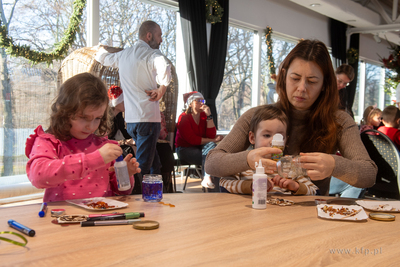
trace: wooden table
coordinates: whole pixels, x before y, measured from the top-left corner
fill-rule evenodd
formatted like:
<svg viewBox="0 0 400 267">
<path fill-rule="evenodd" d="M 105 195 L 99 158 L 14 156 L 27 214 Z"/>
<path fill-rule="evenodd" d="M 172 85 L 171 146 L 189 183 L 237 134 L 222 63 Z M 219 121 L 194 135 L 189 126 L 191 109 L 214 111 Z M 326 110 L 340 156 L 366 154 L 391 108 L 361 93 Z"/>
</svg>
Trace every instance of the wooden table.
<svg viewBox="0 0 400 267">
<path fill-rule="evenodd" d="M 0 266 L 165 266 L 326 266 L 331 264 L 341 266 L 345 263 L 349 266 L 396 266 L 400 261 L 399 256 L 400 218 L 392 222 L 386 222 L 370 220 L 366 222 L 347 222 L 318 219 L 314 201 L 316 197 L 308 196 L 302 197 L 284 196 L 300 204 L 285 207 L 269 205 L 266 210 L 256 210 L 251 208 L 251 196 L 246 196 L 221 193 L 178 194 L 164 194 L 163 202 L 175 204 L 175 208 L 156 203 L 144 203 L 138 195 L 131 195 L 125 202 L 129 203 L 128 207 L 118 211 L 125 212 L 144 211 L 147 220 L 157 220 L 160 224 L 160 228 L 155 230 L 134 230 L 131 225 L 83 227 L 79 225 L 61 226 L 50 223 L 52 219 L 48 214 L 43 218 L 37 217 L 41 204 L 37 204 L 7 208 L 0 208 L 0 231 L 12 230 L 7 223 L 8 219 L 13 219 L 35 230 L 36 237 L 26 237 L 29 241 L 25 249 L 0 240 Z M 49 211 L 53 208 L 65 208 L 68 214 L 87 214 L 94 213 L 64 202 L 49 203 Z"/>
</svg>

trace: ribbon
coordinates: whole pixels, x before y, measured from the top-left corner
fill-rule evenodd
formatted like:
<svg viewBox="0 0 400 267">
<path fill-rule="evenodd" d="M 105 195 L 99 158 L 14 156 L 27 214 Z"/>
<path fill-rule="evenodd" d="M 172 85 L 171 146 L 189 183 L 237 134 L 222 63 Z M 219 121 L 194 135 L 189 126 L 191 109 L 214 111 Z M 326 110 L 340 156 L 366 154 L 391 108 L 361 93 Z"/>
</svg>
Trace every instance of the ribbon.
<svg viewBox="0 0 400 267">
<path fill-rule="evenodd" d="M 1 240 L 20 246 L 25 247 L 28 242 L 26 238 L 23 236 L 17 233 L 10 231 L 2 231 L 1 233 L 0 231 L 0 235 L 3 234 L 12 234 L 17 236 L 21 238 L 26 243 L 23 243 L 13 240 L 3 237 L 0 236 L 0 240 Z"/>
</svg>

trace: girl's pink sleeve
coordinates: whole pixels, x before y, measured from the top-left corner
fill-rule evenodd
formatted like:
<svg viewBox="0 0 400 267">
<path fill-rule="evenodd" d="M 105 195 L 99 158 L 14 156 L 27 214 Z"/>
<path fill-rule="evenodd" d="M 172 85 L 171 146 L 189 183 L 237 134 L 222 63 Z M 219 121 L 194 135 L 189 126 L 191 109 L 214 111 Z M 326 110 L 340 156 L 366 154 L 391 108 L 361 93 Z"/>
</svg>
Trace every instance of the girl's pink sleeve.
<svg viewBox="0 0 400 267">
<path fill-rule="evenodd" d="M 57 186 L 62 183 L 69 180 L 77 180 L 88 175 L 89 172 L 106 166 L 106 165 L 98 150 L 88 154 L 80 153 L 68 155 L 60 159 L 57 154 L 57 144 L 51 142 L 45 138 L 37 137 L 32 147 L 32 149 L 29 155 L 29 160 L 26 167 L 27 174 L 29 179 L 34 186 L 38 188 L 49 188 Z"/>
</svg>

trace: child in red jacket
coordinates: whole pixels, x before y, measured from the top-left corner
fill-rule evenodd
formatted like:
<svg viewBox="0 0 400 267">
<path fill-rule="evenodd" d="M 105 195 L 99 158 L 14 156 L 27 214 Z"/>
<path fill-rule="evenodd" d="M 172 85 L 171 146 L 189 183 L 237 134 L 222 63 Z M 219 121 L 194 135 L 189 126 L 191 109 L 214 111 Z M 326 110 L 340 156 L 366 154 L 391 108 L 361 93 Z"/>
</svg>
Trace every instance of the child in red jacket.
<svg viewBox="0 0 400 267">
<path fill-rule="evenodd" d="M 388 106 L 383 110 L 382 115 L 382 123 L 385 125 L 380 127 L 377 130 L 385 134 L 397 145 L 398 149 L 400 149 L 400 130 L 398 129 L 400 122 L 400 111 L 397 107 L 393 106 Z"/>
</svg>

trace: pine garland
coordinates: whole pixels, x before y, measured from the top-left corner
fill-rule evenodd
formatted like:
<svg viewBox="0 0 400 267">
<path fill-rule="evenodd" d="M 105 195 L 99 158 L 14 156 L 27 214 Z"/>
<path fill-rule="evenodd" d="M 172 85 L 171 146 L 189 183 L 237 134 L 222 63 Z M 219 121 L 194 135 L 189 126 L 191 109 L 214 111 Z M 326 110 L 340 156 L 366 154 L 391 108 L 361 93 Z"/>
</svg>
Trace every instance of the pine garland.
<svg viewBox="0 0 400 267">
<path fill-rule="evenodd" d="M 217 0 L 206 0 L 206 21 L 212 24 L 214 24 L 222 21 L 223 12 L 224 10 L 219 4 Z"/>
<path fill-rule="evenodd" d="M 347 56 L 348 62 L 349 64 L 353 64 L 357 62 L 358 62 L 359 56 L 358 49 L 353 48 L 349 48 L 347 51 Z"/>
<path fill-rule="evenodd" d="M 265 33 L 267 49 L 267 58 L 268 56 L 270 74 L 275 74 L 276 70 L 273 56 L 272 45 L 273 43 L 272 38 L 272 34 L 273 32 L 271 27 L 267 26 Z"/>
<path fill-rule="evenodd" d="M 75 40 L 76 34 L 79 30 L 79 26 L 81 22 L 83 10 L 86 4 L 86 0 L 75 0 L 73 6 L 73 13 L 70 18 L 69 26 L 60 42 L 55 45 L 55 49 L 49 53 L 31 50 L 30 45 L 15 45 L 13 39 L 8 34 L 7 27 L 0 24 L 0 47 L 4 48 L 9 55 L 16 57 L 24 57 L 29 60 L 34 64 L 43 62 L 47 62 L 47 64 L 51 64 L 53 60 L 59 60 L 63 59 L 66 55 L 70 47 Z"/>
</svg>

